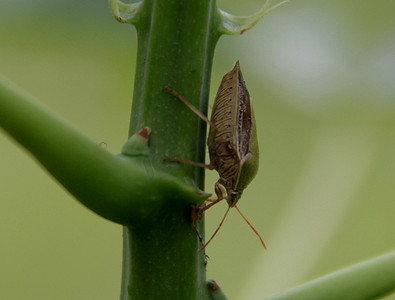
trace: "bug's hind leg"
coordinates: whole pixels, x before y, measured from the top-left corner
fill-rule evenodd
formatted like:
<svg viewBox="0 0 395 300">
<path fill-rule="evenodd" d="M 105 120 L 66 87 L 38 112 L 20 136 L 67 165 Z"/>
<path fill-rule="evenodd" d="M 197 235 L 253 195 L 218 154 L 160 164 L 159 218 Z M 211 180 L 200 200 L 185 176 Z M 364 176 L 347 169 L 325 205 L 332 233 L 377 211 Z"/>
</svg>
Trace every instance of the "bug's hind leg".
<svg viewBox="0 0 395 300">
<path fill-rule="evenodd" d="M 206 164 L 192 161 L 180 158 L 166 158 L 162 160 L 164 161 L 162 162 L 178 162 L 195 166 L 205 168 L 211 170 L 213 169 L 213 166 Z"/>
</svg>

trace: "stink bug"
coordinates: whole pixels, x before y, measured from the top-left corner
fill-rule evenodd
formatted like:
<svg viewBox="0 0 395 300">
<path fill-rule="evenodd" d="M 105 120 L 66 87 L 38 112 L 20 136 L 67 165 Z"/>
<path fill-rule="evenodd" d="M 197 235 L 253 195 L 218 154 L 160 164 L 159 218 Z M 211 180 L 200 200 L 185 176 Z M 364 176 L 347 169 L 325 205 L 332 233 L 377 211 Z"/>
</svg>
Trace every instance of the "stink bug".
<svg viewBox="0 0 395 300">
<path fill-rule="evenodd" d="M 211 117 L 211 121 L 179 94 L 169 88 L 165 87 L 165 90 L 179 99 L 201 118 L 210 125 L 209 133 L 207 142 L 210 160 L 210 164 L 203 164 L 186 160 L 179 158 L 168 158 L 164 161 L 174 161 L 186 163 L 206 168 L 211 170 L 216 169 L 220 177 L 215 186 L 216 198 L 207 200 L 197 208 L 197 219 L 199 219 L 204 211 L 225 198 L 228 204 L 228 208 L 219 226 L 213 235 L 200 251 L 204 249 L 216 234 L 221 226 L 231 207 L 235 207 L 244 219 L 259 237 L 265 249 L 267 249 L 261 237 L 239 210 L 236 205 L 241 196 L 243 191 L 256 175 L 258 169 L 259 157 L 259 153 L 256 130 L 255 119 L 253 113 L 251 99 L 240 70 L 239 62 L 237 61 L 233 69 L 224 75 L 216 96 Z"/>
</svg>

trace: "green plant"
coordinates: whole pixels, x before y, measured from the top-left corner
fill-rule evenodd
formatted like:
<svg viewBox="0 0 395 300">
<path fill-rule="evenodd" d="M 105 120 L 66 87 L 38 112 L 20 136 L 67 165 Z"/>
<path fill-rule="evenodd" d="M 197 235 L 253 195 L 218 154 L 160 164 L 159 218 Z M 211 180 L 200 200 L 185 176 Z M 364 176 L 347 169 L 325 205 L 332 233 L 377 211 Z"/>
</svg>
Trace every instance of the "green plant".
<svg viewBox="0 0 395 300">
<path fill-rule="evenodd" d="M 238 18 L 216 10 L 215 1 L 146 1 L 128 5 L 115 1 L 111 2 L 112 9 L 120 21 L 133 23 L 138 31 L 139 47 L 133 108 L 130 129 L 131 137 L 124 147 L 120 156 L 113 156 L 73 130 L 31 101 L 27 95 L 5 79 L 1 79 L 0 100 L 0 126 L 28 150 L 82 203 L 100 215 L 110 220 L 124 225 L 124 263 L 122 299 L 148 299 L 152 298 L 171 299 L 206 299 L 223 297 L 220 290 L 213 290 L 216 286 L 211 282 L 206 286 L 204 256 L 196 254 L 200 244 L 190 224 L 189 209 L 208 197 L 194 187 L 203 188 L 203 171 L 186 165 L 169 168 L 161 163 L 162 158 L 182 156 L 191 160 L 202 161 L 204 156 L 205 126 L 202 122 L 190 122 L 189 112 L 184 110 L 163 91 L 163 86 L 171 85 L 206 113 L 211 64 L 215 44 L 222 33 L 240 34 L 256 23 L 270 7 L 270 0 L 264 9 L 250 18 Z M 141 131 L 142 123 L 153 131 L 147 140 L 146 130 Z M 173 119 L 173 110 L 180 111 L 178 120 Z M 163 26 L 162 20 L 168 20 L 167 26 Z M 202 222 L 199 231 L 204 231 Z"/>
</svg>

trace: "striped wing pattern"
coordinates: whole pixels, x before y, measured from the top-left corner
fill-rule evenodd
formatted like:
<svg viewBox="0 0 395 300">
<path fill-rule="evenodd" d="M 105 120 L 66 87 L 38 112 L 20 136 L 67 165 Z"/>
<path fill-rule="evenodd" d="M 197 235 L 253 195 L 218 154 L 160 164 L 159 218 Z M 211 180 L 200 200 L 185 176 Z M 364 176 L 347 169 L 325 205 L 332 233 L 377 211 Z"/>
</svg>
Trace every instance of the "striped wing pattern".
<svg viewBox="0 0 395 300">
<path fill-rule="evenodd" d="M 211 163 L 214 164 L 221 178 L 220 183 L 228 190 L 234 190 L 237 185 L 238 177 L 240 172 L 242 159 L 248 152 L 248 146 L 249 136 L 245 138 L 244 133 L 248 127 L 247 131 L 251 131 L 251 125 L 243 125 L 247 115 L 251 110 L 250 106 L 245 104 L 248 93 L 245 88 L 244 80 L 242 79 L 238 62 L 237 62 L 234 68 L 224 76 L 218 91 L 214 105 L 211 121 L 215 125 L 210 130 L 207 144 L 209 149 L 210 159 Z M 249 119 L 251 124 L 251 117 Z"/>
</svg>

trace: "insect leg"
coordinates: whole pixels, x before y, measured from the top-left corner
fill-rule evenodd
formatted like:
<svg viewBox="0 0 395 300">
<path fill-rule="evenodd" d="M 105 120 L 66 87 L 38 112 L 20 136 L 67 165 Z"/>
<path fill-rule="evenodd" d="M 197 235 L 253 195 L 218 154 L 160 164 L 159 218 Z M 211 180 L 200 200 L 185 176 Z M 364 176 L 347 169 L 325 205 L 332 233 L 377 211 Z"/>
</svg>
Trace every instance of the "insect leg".
<svg viewBox="0 0 395 300">
<path fill-rule="evenodd" d="M 211 165 L 209 165 L 202 163 L 200 163 L 184 159 L 180 158 L 167 158 L 163 159 L 163 162 L 178 162 L 187 164 L 199 167 L 205 168 L 211 170 L 215 168 Z"/>
<path fill-rule="evenodd" d="M 212 206 L 217 203 L 223 199 L 218 200 L 217 198 L 213 199 L 209 199 L 205 201 L 198 206 L 195 206 L 192 210 L 192 221 L 194 227 L 195 222 L 201 220 L 203 215 L 203 212 Z"/>
<path fill-rule="evenodd" d="M 223 187 L 217 182 L 215 185 L 215 190 L 217 197 L 218 198 L 210 199 L 209 199 L 204 202 L 197 208 L 198 210 L 198 214 L 201 216 L 204 211 L 205 211 L 222 200 L 227 198 L 225 197 L 226 193 Z"/>
<path fill-rule="evenodd" d="M 178 93 L 171 89 L 167 87 L 164 87 L 164 90 L 168 92 L 179 99 L 181 101 L 190 109 L 203 120 L 208 124 L 211 126 L 214 126 L 212 122 L 195 107 L 188 101 L 182 96 Z"/>
<path fill-rule="evenodd" d="M 191 213 L 192 221 L 192 226 L 194 229 L 196 233 L 200 243 L 203 248 L 205 245 L 204 241 L 200 233 L 195 224 L 198 220 L 201 220 L 202 215 L 199 211 L 199 208 L 197 207 L 192 207 L 192 215 Z M 205 258 L 204 263 L 206 266 L 209 258 L 209 257 L 205 252 L 204 254 Z"/>
<path fill-rule="evenodd" d="M 225 198 L 226 192 L 224 188 L 221 184 L 220 179 L 221 181 L 221 178 L 216 182 L 215 187 L 215 192 L 217 196 L 218 197 L 216 198 L 221 200 Z"/>
</svg>

